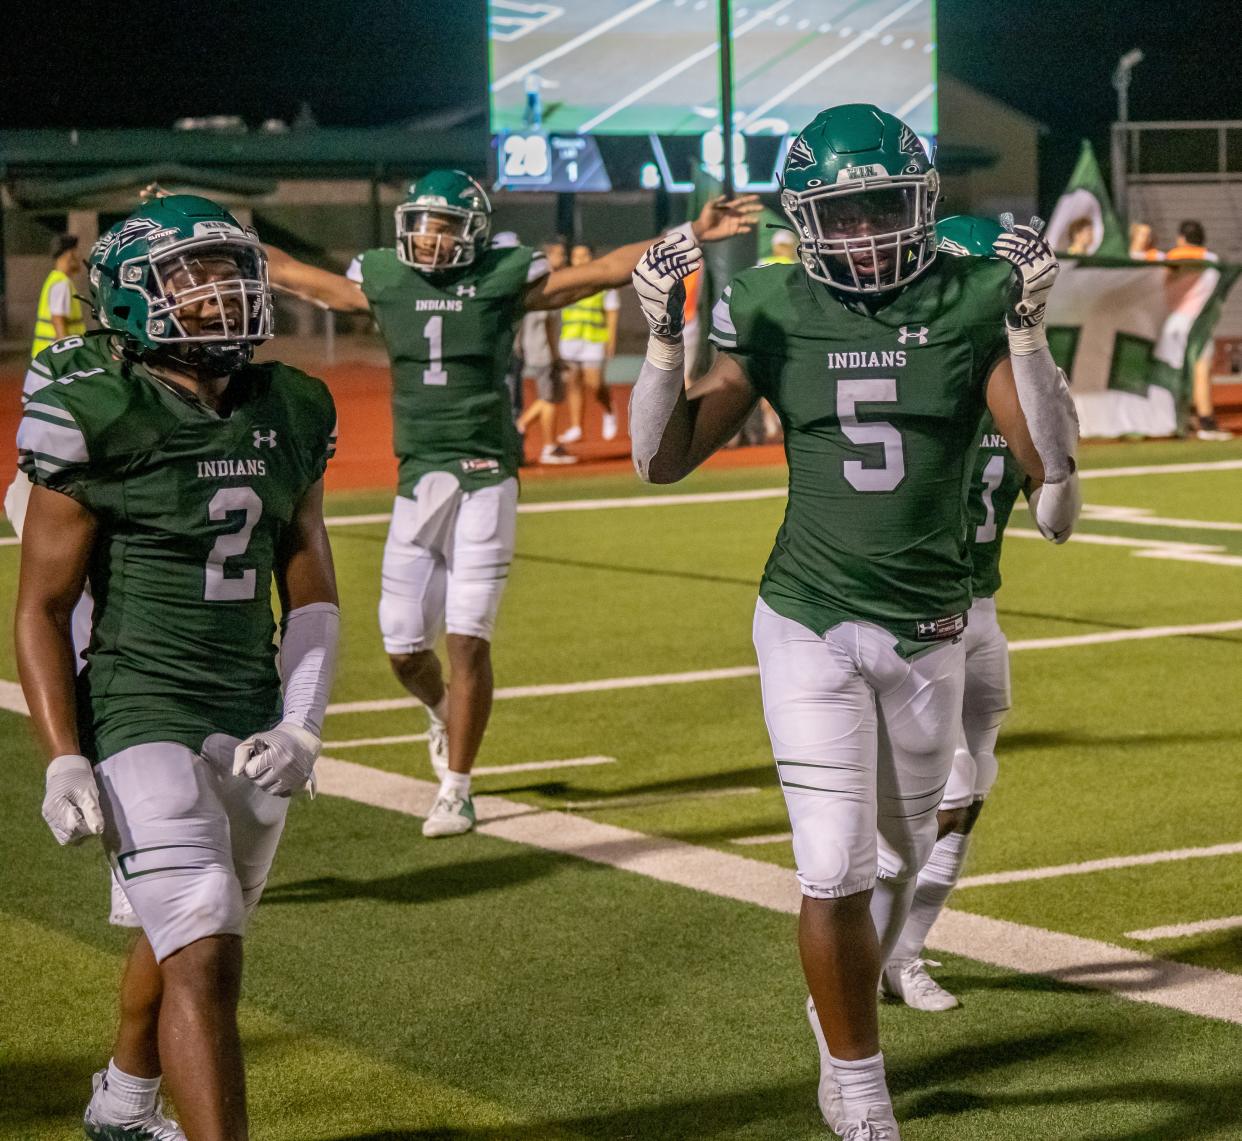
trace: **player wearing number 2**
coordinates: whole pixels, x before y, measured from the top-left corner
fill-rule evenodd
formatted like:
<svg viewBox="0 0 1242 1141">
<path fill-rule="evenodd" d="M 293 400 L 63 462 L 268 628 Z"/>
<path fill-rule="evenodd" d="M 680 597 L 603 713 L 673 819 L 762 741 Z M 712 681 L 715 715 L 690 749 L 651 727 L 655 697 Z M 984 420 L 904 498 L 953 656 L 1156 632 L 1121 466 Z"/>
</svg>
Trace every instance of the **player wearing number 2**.
<svg viewBox="0 0 1242 1141">
<path fill-rule="evenodd" d="M 306 265 L 270 249 L 272 281 L 342 311 L 370 311 L 377 321 L 392 363 L 394 443 L 399 463 L 397 495 L 384 556 L 379 616 L 384 645 L 397 679 L 429 710 L 431 763 L 442 786 L 422 830 L 427 837 L 460 834 L 474 827 L 470 775 L 490 713 L 493 688 L 490 642 L 514 547 L 519 446 L 504 377 L 518 323 L 527 311 L 556 309 L 627 282 L 647 243 L 629 244 L 585 265 L 550 270 L 544 255 L 525 247 L 490 247 L 491 205 L 481 185 L 461 171 L 438 170 L 417 179 L 396 211 L 397 246 L 363 252 L 342 276 Z M 760 206 L 751 198 L 712 201 L 682 232 L 691 246 L 748 231 Z M 445 629 L 452 685 L 446 687 L 434 645 Z"/>
<path fill-rule="evenodd" d="M 142 928 L 123 975 L 120 1026 L 111 1063 L 99 1073 L 84 1121 L 89 1138 L 244 1141 L 247 1132 L 242 1061 L 236 1021 L 243 932 L 266 882 L 290 800 L 311 778 L 334 665 L 339 619 L 332 563 L 322 516 L 322 477 L 335 442 L 335 411 L 324 384 L 282 364 L 251 364 L 253 346 L 271 337 L 271 303 L 263 251 L 256 236 L 210 200 L 174 195 L 146 205 L 114 229 L 92 256 L 92 289 L 103 332 L 56 343 L 37 357 L 18 434 L 19 463 L 34 484 L 26 517 L 15 627 L 22 684 L 48 764 L 43 816 L 62 845 L 100 834 L 115 875 Z M 88 581 L 96 605 L 86 665 L 76 680 L 68 617 Z M 156 1099 L 162 1071 L 175 1098 L 186 1132 L 164 1116 Z M 279 651 L 274 644 L 272 579 L 284 611 Z"/>
<path fill-rule="evenodd" d="M 989 408 L 1024 468 L 1043 487 L 1041 526 L 1060 539 L 1073 516 L 1076 425 L 1068 390 L 1041 341 L 1044 300 L 1056 274 L 1056 261 L 1034 228 L 1019 227 L 997 260 L 936 257 L 934 215 L 939 180 L 918 138 L 904 123 L 870 105 L 846 105 L 823 112 L 793 141 L 784 167 L 782 205 L 799 238 L 800 264 L 750 268 L 734 278 L 715 308 L 711 338 L 721 352 L 709 373 L 686 393 L 682 385 L 680 281 L 702 257 L 672 236 L 649 249 L 633 276 L 652 334 L 630 409 L 636 467 L 655 483 L 679 480 L 732 436 L 761 395 L 771 402 L 783 422 L 790 485 L 785 517 L 760 585 L 754 627 L 765 716 L 794 835 L 794 852 L 803 898 L 798 941 L 811 996 L 808 1012 L 821 1047 L 820 1105 L 828 1125 L 849 1141 L 890 1141 L 899 1137 L 879 1050 L 876 993 L 881 967 L 904 922 L 915 878 L 936 840 L 938 811 L 961 723 L 965 617 L 971 601 L 964 501 L 982 415 Z"/>
</svg>

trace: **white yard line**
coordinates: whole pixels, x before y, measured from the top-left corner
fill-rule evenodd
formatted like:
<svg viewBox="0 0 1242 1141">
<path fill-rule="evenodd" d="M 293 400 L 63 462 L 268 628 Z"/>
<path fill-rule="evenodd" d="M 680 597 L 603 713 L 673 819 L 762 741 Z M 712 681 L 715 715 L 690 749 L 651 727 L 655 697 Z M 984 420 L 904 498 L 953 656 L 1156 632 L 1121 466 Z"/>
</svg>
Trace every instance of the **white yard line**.
<svg viewBox="0 0 1242 1141">
<path fill-rule="evenodd" d="M 419 733 L 372 737 L 356 738 L 323 742 L 323 749 L 328 750 L 337 750 L 354 748 L 384 746 L 424 742 L 428 741 L 428 733 Z"/>
<path fill-rule="evenodd" d="M 662 2 L 662 0 L 640 0 L 577 36 L 512 71 L 493 82 L 490 87 L 494 93 L 522 79 L 531 72 L 536 71 L 557 59 L 569 54 L 601 35 Z"/>
<path fill-rule="evenodd" d="M 15 536 L 6 537 L 0 538 L 0 547 L 20 546 L 20 539 Z"/>
<path fill-rule="evenodd" d="M 29 716 L 29 709 L 20 686 L 16 683 L 0 680 L 0 709 Z"/>
<path fill-rule="evenodd" d="M 593 755 L 575 758 L 514 763 L 508 765 L 486 766 L 477 766 L 472 771 L 474 776 L 503 775 L 516 773 L 617 764 L 617 757 Z"/>
<path fill-rule="evenodd" d="M 1127 477 L 1140 477 L 1161 474 L 1181 474 L 1236 470 L 1242 470 L 1242 460 L 1227 460 L 1223 461 L 1205 461 L 1158 465 L 1079 470 L 1079 475 L 1082 480 L 1093 479 Z"/>
<path fill-rule="evenodd" d="M 580 801 L 566 801 L 561 803 L 560 808 L 567 811 L 585 811 L 618 808 L 641 807 L 690 800 L 720 799 L 759 793 L 764 790 L 757 787 L 745 786 L 741 787 L 711 790 L 623 795 Z"/>
<path fill-rule="evenodd" d="M 1242 619 L 1212 623 L 1117 630 L 1052 638 L 1030 639 L 1011 642 L 1009 647 L 1012 652 L 1035 650 L 1054 649 L 1173 637 L 1234 632 L 1242 629 Z"/>
<path fill-rule="evenodd" d="M 792 832 L 777 833 L 743 837 L 732 839 L 730 843 L 741 846 L 756 846 L 792 842 Z"/>
<path fill-rule="evenodd" d="M 1106 505 L 1084 504 L 1081 518 L 1096 522 L 1115 522 L 1172 529 L 1211 530 L 1236 533 L 1242 531 L 1242 522 L 1214 520 L 1206 520 L 1156 516 L 1148 509 Z"/>
<path fill-rule="evenodd" d="M 1165 926 L 1127 932 L 1125 937 L 1139 941 L 1151 941 L 1191 937 L 1195 935 L 1242 928 L 1242 916 L 1234 916 Z"/>
<path fill-rule="evenodd" d="M 1055 878 L 1194 859 L 1215 858 L 1242 854 L 1242 843 L 1226 843 L 1206 847 L 1159 851 L 1126 856 L 1104 858 L 1078 863 L 1002 872 L 963 877 L 957 884 L 958 888 L 983 887 Z"/>
<path fill-rule="evenodd" d="M 1242 976 L 1165 961 L 1106 943 L 967 913 L 945 910 L 931 933 L 927 946 L 1013 971 L 1044 974 L 1065 982 L 1209 1018 L 1242 1024 Z M 786 914 L 797 914 L 801 901 L 794 874 L 779 866 L 669 838 L 642 834 L 559 811 L 545 811 L 497 796 L 474 797 L 481 834 L 597 863 L 716 896 L 741 901 Z M 321 792 L 413 816 L 426 816 L 436 793 L 436 784 L 323 757 L 317 767 Z"/>
</svg>

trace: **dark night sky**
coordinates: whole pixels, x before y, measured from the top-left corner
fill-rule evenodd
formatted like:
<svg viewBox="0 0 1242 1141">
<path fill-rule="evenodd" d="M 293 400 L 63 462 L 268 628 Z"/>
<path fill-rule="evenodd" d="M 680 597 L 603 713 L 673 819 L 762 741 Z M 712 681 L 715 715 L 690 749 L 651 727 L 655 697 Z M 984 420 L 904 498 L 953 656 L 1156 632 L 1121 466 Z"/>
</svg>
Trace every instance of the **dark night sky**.
<svg viewBox="0 0 1242 1141">
<path fill-rule="evenodd" d="M 123 7 L 116 19 L 99 10 L 113 6 L 52 1 L 39 4 L 37 19 L 8 22 L 0 49 L 0 127 L 166 126 L 184 114 L 238 113 L 253 123 L 269 115 L 290 118 L 305 98 L 323 125 L 380 123 L 485 99 L 484 0 L 244 0 L 225 2 L 178 0 Z M 1133 118 L 1242 118 L 1242 81 L 1235 55 L 1242 46 L 1242 5 L 1226 0 L 1215 3 L 1124 0 L 939 0 L 941 67 L 1047 124 L 1045 176 L 1059 186 L 1084 134 L 1104 148 L 1116 101 L 1108 78 L 1119 54 L 1137 45 L 1149 56 L 1136 72 L 1130 100 Z"/>
</svg>

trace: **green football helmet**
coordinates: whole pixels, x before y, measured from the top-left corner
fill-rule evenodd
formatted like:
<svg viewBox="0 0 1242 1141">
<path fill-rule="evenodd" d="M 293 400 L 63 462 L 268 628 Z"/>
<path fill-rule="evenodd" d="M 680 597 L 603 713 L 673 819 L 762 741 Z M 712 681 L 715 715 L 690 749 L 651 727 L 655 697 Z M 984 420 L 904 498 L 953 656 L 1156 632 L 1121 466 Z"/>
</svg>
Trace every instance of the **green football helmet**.
<svg viewBox="0 0 1242 1141">
<path fill-rule="evenodd" d="M 88 256 L 91 292 L 100 324 L 123 335 L 139 355 L 154 354 L 194 369 L 223 376 L 249 362 L 255 346 L 273 336 L 273 311 L 266 256 L 254 229 L 242 226 L 228 211 L 207 199 L 190 195 L 174 195 L 149 201 L 100 237 Z"/>
<path fill-rule="evenodd" d="M 798 233 L 800 259 L 810 278 L 851 294 L 876 295 L 902 287 L 923 273 L 935 258 L 934 208 L 939 195 L 939 179 L 917 134 L 896 117 L 870 104 L 847 104 L 823 110 L 792 142 L 783 167 L 781 206 Z"/>
<path fill-rule="evenodd" d="M 993 249 L 994 242 L 1004 231 L 997 219 L 967 215 L 954 215 L 936 221 L 937 251 L 954 256 L 972 256 L 990 258 L 997 257 Z"/>
<path fill-rule="evenodd" d="M 492 206 L 482 186 L 463 171 L 442 169 L 429 172 L 410 184 L 406 199 L 395 210 L 398 259 L 423 273 L 432 273 L 471 264 L 486 246 L 490 234 Z"/>
</svg>

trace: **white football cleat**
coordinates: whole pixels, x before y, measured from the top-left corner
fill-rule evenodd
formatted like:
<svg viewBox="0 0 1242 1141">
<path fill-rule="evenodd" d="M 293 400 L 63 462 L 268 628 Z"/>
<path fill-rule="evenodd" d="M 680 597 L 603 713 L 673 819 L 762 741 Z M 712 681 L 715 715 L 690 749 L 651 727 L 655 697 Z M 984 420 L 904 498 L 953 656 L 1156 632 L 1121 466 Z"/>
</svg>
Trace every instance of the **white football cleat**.
<svg viewBox="0 0 1242 1141">
<path fill-rule="evenodd" d="M 458 794 L 441 792 L 437 797 L 430 813 L 423 823 L 422 832 L 424 837 L 435 838 L 466 833 L 474 828 L 476 820 L 472 799 L 469 795 L 462 797 Z"/>
<path fill-rule="evenodd" d="M 867 1110 L 863 1118 L 850 1120 L 842 1123 L 840 1128 L 836 1129 L 842 1141 L 900 1141 L 900 1132 L 891 1106 L 871 1105 Z"/>
<path fill-rule="evenodd" d="M 449 765 L 448 732 L 446 724 L 432 720 L 428 730 L 428 748 L 431 766 L 438 781 L 442 781 L 448 771 Z"/>
<path fill-rule="evenodd" d="M 616 438 L 618 434 L 618 427 L 617 418 L 615 414 L 609 412 L 602 415 L 602 437 L 604 441 L 610 441 Z"/>
<path fill-rule="evenodd" d="M 828 1049 L 812 998 L 808 995 L 806 1006 L 807 1018 L 816 1040 L 820 1059 L 820 1074 L 817 1097 L 818 1104 L 825 1123 L 835 1132 L 839 1134 L 846 1124 L 840 1090 L 833 1073 Z"/>
<path fill-rule="evenodd" d="M 881 977 L 881 989 L 883 994 L 900 1001 L 912 1009 L 928 1012 L 941 1012 L 957 1008 L 961 1004 L 956 997 L 932 979 L 927 970 L 928 966 L 941 966 L 937 961 L 917 958 L 902 962 L 891 961 L 884 967 Z"/>
<path fill-rule="evenodd" d="M 543 445 L 538 462 L 542 465 L 568 465 L 578 463 L 580 458 L 569 453 L 559 444 Z"/>
<path fill-rule="evenodd" d="M 570 444 L 579 442 L 582 438 L 582 429 L 579 425 L 578 427 L 572 427 L 561 433 L 557 438 L 558 443 L 565 444 Z"/>
<path fill-rule="evenodd" d="M 86 1137 L 94 1141 L 187 1141 L 185 1133 L 176 1122 L 164 1116 L 162 1110 L 162 1099 L 157 1099 L 150 1113 L 135 1121 L 123 1124 L 107 1123 L 99 1120 L 97 1105 L 106 1070 L 95 1072 L 92 1078 L 93 1094 L 84 1114 L 83 1125 Z"/>
</svg>

